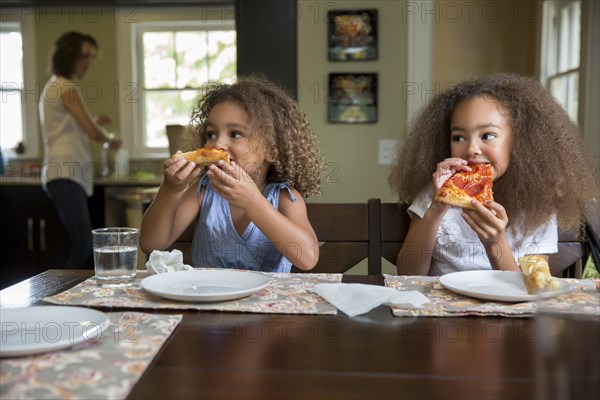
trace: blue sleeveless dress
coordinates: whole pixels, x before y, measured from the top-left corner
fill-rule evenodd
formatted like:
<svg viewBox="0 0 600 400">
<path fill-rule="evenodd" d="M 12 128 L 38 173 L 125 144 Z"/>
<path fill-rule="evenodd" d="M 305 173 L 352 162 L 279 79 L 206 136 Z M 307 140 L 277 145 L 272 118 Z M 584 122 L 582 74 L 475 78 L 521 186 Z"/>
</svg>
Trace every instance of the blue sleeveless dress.
<svg viewBox="0 0 600 400">
<path fill-rule="evenodd" d="M 231 268 L 270 272 L 290 272 L 292 263 L 286 259 L 263 233 L 251 221 L 241 236 L 237 233 L 233 223 L 228 202 L 213 190 L 209 177 L 205 176 L 200 180 L 196 196 L 200 196 L 202 186 L 206 187 L 199 217 L 196 227 L 192 246 L 192 256 L 193 266 L 197 268 Z M 296 202 L 296 198 L 292 194 L 288 183 L 268 183 L 264 190 L 263 195 L 277 210 L 281 191 L 285 189 L 291 200 Z"/>
</svg>

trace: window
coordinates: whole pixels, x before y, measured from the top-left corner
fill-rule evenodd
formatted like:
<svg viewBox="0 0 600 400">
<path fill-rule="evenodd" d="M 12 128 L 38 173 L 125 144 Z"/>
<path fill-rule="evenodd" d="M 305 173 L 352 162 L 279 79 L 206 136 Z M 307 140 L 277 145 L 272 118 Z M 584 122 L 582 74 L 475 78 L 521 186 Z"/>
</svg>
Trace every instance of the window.
<svg viewBox="0 0 600 400">
<path fill-rule="evenodd" d="M 233 22 L 154 22 L 137 24 L 133 27 L 135 40 L 136 68 L 134 72 L 139 90 L 139 100 L 135 106 L 135 131 L 139 138 L 140 157 L 166 152 L 168 145 L 165 126 L 172 124 L 185 125 L 189 123 L 193 102 L 198 94 L 198 90 L 204 82 L 216 80 L 231 83 L 236 79 L 236 34 Z"/>
<path fill-rule="evenodd" d="M 580 60 L 581 26 L 581 6 L 580 1 L 566 0 L 546 0 L 543 5 L 543 27 L 542 66 L 541 75 L 542 81 L 551 92 L 561 103 L 573 120 L 578 124 L 579 104 Z"/>
<path fill-rule="evenodd" d="M 23 78 L 23 64 L 22 37 L 19 23 L 2 23 L 0 26 L 0 78 L 1 84 L 0 91 L 1 97 L 0 120 L 0 147 L 3 149 L 14 149 L 18 143 L 24 140 L 22 96 Z"/>
<path fill-rule="evenodd" d="M 32 28 L 18 22 L 2 21 L 0 25 L 0 147 L 5 158 L 35 158 L 40 155 L 39 142 L 39 126 L 37 110 L 37 94 L 39 88 L 35 81 L 35 56 L 32 45 L 33 33 Z M 14 153 L 18 143 L 23 143 L 18 154 Z"/>
</svg>

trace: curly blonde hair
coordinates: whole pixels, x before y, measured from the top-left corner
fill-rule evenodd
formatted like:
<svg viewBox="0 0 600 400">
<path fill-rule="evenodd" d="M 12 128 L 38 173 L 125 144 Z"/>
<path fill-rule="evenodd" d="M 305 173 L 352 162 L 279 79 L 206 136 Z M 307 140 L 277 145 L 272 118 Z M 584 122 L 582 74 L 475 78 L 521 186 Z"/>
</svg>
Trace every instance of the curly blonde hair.
<svg viewBox="0 0 600 400">
<path fill-rule="evenodd" d="M 267 182 L 287 182 L 304 197 L 320 194 L 321 178 L 321 158 L 316 136 L 300 106 L 280 87 L 261 76 L 238 77 L 237 83 L 229 84 L 210 82 L 203 86 L 192 113 L 191 126 L 194 136 L 200 140 L 199 146 L 204 146 L 208 139 L 205 129 L 209 113 L 215 105 L 225 102 L 235 102 L 247 112 L 253 126 L 264 141 L 266 148 L 273 149 L 274 162 L 267 172 Z"/>
<path fill-rule="evenodd" d="M 583 140 L 576 126 L 556 99 L 535 80 L 514 74 L 500 73 L 461 83 L 442 92 L 423 108 L 411 123 L 407 140 L 393 167 L 388 182 L 397 195 L 400 203 L 411 203 L 419 192 L 432 182 L 432 175 L 440 161 L 450 156 L 450 120 L 453 110 L 461 101 L 484 96 L 496 99 L 507 109 L 512 133 L 510 164 L 504 174 L 494 182 L 494 198 L 506 209 L 511 229 L 519 228 L 523 234 L 527 234 L 546 222 L 556 213 L 559 226 L 563 229 L 580 229 L 592 202 L 598 199 L 599 191 L 594 176 L 594 169 L 591 155 L 587 153 Z"/>
</svg>

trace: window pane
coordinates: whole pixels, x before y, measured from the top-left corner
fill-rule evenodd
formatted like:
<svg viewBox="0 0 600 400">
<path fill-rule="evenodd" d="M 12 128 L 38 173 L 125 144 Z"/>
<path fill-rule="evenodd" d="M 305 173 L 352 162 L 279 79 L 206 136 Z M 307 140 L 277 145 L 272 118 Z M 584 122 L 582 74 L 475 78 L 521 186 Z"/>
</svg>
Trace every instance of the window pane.
<svg viewBox="0 0 600 400">
<path fill-rule="evenodd" d="M 232 83 L 236 76 L 236 31 L 209 31 L 209 45 L 209 80 L 219 80 L 228 83 Z"/>
<path fill-rule="evenodd" d="M 554 96 L 564 107 L 566 104 L 566 77 L 557 77 L 551 79 L 550 84 L 550 91 Z"/>
<path fill-rule="evenodd" d="M 579 2 L 574 2 L 561 9 L 560 16 L 560 23 L 559 30 L 560 40 L 558 44 L 559 48 L 559 72 L 564 72 L 570 69 L 579 67 L 580 37 L 580 27 L 581 19 Z"/>
<path fill-rule="evenodd" d="M 0 91 L 0 95 L 2 96 L 2 104 L 0 108 L 0 148 L 12 148 L 16 147 L 17 143 L 23 140 L 22 131 L 23 133 L 22 116 L 21 91 L 11 92 Z"/>
<path fill-rule="evenodd" d="M 168 140 L 166 134 L 165 126 L 171 124 L 187 125 L 189 123 L 193 105 L 193 101 L 197 94 L 197 90 L 163 90 L 161 91 L 146 91 L 145 96 L 146 128 L 146 133 L 145 142 L 148 147 L 153 148 L 168 147 Z"/>
<path fill-rule="evenodd" d="M 552 78 L 550 81 L 550 88 L 551 92 L 562 105 L 574 122 L 578 123 L 578 100 L 579 74 L 576 72 L 570 74 Z"/>
<path fill-rule="evenodd" d="M 572 120 L 576 123 L 578 123 L 578 103 L 579 95 L 578 91 L 579 85 L 579 74 L 575 73 L 568 76 L 568 85 L 567 90 L 568 106 L 567 111 Z"/>
<path fill-rule="evenodd" d="M 155 32 L 151 33 L 144 33 L 143 37 L 145 88 L 153 89 L 160 88 L 174 88 L 176 83 L 176 78 L 175 71 L 176 63 L 174 58 L 175 54 L 174 40 L 174 36 L 173 32 Z"/>
<path fill-rule="evenodd" d="M 580 46 L 581 24 L 581 20 L 580 3 L 575 1 L 569 8 L 571 8 L 571 12 L 570 14 L 571 20 L 570 24 L 571 28 L 571 38 L 569 60 L 568 69 L 578 68 L 580 64 Z"/>
<path fill-rule="evenodd" d="M 16 87 L 22 87 L 23 81 L 23 75 L 22 62 L 23 60 L 21 32 L 0 32 L 0 82 L 2 82 L 2 87 L 12 89 Z"/>
<path fill-rule="evenodd" d="M 206 57 L 208 53 L 207 32 L 177 32 L 175 37 L 176 39 L 176 48 L 178 65 L 177 66 L 177 88 L 195 87 L 197 88 L 208 79 L 208 66 Z"/>
</svg>

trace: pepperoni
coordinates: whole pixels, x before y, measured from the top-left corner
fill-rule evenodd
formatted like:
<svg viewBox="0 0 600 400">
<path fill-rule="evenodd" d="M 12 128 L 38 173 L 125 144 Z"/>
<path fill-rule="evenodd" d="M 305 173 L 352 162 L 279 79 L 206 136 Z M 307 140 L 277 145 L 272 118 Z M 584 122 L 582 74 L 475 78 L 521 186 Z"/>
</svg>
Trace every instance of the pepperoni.
<svg viewBox="0 0 600 400">
<path fill-rule="evenodd" d="M 480 193 L 485 190 L 485 186 L 482 182 L 478 182 L 476 183 L 471 183 L 465 186 L 463 189 L 466 194 L 472 197 L 474 197 Z"/>
</svg>

